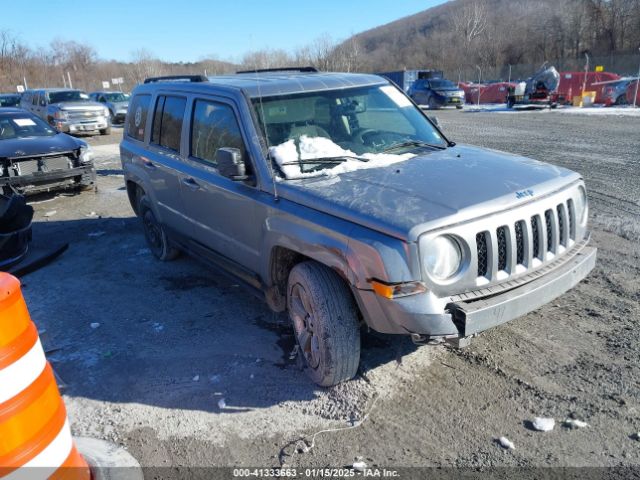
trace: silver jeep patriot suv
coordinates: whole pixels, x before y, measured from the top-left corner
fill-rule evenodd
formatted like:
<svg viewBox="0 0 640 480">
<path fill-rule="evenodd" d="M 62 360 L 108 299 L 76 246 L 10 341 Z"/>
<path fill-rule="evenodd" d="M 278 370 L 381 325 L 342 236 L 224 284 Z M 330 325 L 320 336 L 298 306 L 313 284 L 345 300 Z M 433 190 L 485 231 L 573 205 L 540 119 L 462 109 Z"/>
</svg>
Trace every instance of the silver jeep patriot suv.
<svg viewBox="0 0 640 480">
<path fill-rule="evenodd" d="M 310 377 L 320 385 L 331 386 L 354 376 L 359 365 L 361 324 L 388 334 L 410 334 L 415 342 L 446 340 L 462 344 L 481 331 L 528 313 L 572 288 L 595 267 L 596 249 L 588 246 L 586 190 L 581 176 L 573 171 L 524 157 L 452 143 L 405 94 L 379 75 L 320 73 L 311 68 L 246 72 L 208 78 L 199 76 L 151 78 L 133 91 L 120 150 L 128 195 L 134 211 L 141 218 L 147 241 L 156 258 L 170 260 L 183 250 L 237 277 L 263 298 L 274 311 L 288 311 Z"/>
</svg>

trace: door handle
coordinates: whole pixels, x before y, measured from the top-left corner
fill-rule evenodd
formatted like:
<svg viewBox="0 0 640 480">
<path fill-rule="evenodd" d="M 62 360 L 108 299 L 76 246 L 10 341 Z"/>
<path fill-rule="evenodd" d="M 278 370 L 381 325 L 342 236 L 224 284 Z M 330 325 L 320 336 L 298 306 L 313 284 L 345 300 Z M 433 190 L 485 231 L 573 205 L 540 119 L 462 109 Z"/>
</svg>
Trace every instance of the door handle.
<svg viewBox="0 0 640 480">
<path fill-rule="evenodd" d="M 155 169 L 157 168 L 151 161 L 144 159 L 143 162 L 144 167 L 148 169 Z"/>
<path fill-rule="evenodd" d="M 196 190 L 200 188 L 200 186 L 193 178 L 189 177 L 182 179 L 182 183 L 186 186 L 193 190 Z"/>
</svg>

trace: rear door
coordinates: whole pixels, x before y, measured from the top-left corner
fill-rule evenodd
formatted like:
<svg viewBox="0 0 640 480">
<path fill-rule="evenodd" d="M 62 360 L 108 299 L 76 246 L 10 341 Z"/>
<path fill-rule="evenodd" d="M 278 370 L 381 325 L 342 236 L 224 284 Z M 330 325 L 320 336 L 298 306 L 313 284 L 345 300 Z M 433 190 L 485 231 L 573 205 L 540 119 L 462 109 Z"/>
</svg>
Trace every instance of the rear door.
<svg viewBox="0 0 640 480">
<path fill-rule="evenodd" d="M 154 177 L 153 186 L 163 223 L 171 230 L 181 235 L 190 236 L 192 232 L 191 226 L 184 214 L 185 208 L 181 194 L 181 171 L 184 167 L 181 155 L 181 140 L 185 123 L 185 115 L 187 104 L 187 97 L 168 93 L 158 95 L 155 101 L 150 140 L 148 149 L 150 164 L 145 165 L 146 169 Z"/>
<path fill-rule="evenodd" d="M 193 228 L 193 238 L 196 243 L 253 272 L 258 263 L 261 233 L 261 227 L 255 220 L 256 197 L 260 192 L 249 182 L 234 181 L 219 174 L 215 160 L 216 152 L 219 148 L 238 148 L 247 164 L 247 174 L 255 173 L 246 146 L 244 133 L 233 100 L 222 98 L 201 98 L 195 97 L 190 105 L 189 125 L 184 144 L 187 150 L 185 174 L 181 182 L 181 190 L 186 211 Z"/>
</svg>

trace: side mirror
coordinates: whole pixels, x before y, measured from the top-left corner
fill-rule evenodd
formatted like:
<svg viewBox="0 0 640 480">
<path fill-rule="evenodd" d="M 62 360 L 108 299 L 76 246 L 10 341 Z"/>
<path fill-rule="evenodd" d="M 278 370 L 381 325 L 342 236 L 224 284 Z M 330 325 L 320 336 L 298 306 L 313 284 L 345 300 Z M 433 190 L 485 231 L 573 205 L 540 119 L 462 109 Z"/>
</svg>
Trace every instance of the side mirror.
<svg viewBox="0 0 640 480">
<path fill-rule="evenodd" d="M 440 127 L 439 121 L 437 117 L 435 116 L 428 116 L 429 120 L 437 127 Z"/>
<path fill-rule="evenodd" d="M 233 148 L 219 148 L 216 152 L 215 158 L 217 165 L 218 172 L 222 175 L 235 181 L 246 181 L 249 177 L 246 173 L 246 166 L 239 149 Z"/>
</svg>

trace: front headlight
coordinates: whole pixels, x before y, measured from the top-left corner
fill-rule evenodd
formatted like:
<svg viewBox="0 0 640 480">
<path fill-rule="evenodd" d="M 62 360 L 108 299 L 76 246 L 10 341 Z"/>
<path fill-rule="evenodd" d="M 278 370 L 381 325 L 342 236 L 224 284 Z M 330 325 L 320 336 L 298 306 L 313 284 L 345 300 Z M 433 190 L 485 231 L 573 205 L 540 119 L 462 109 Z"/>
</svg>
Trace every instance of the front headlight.
<svg viewBox="0 0 640 480">
<path fill-rule="evenodd" d="M 92 162 L 94 158 L 94 154 L 93 151 L 89 145 L 85 145 L 87 146 L 82 146 L 80 150 L 80 158 L 79 156 L 80 163 L 86 164 Z"/>
<path fill-rule="evenodd" d="M 460 245 L 453 237 L 443 235 L 421 243 L 420 247 L 423 258 L 423 264 L 426 271 L 430 276 L 437 280 L 447 280 L 456 274 L 460 269 L 462 262 L 462 251 Z"/>
<path fill-rule="evenodd" d="M 580 186 L 578 189 L 578 194 L 575 200 L 575 204 L 576 216 L 582 226 L 585 224 L 587 219 L 588 207 L 586 191 L 584 187 Z"/>
<path fill-rule="evenodd" d="M 68 119 L 69 116 L 67 111 L 61 110 L 56 110 L 53 115 L 55 119 Z"/>
<path fill-rule="evenodd" d="M 108 108 L 105 107 L 104 110 L 103 114 L 105 117 L 109 117 L 110 116 L 110 112 Z"/>
</svg>

